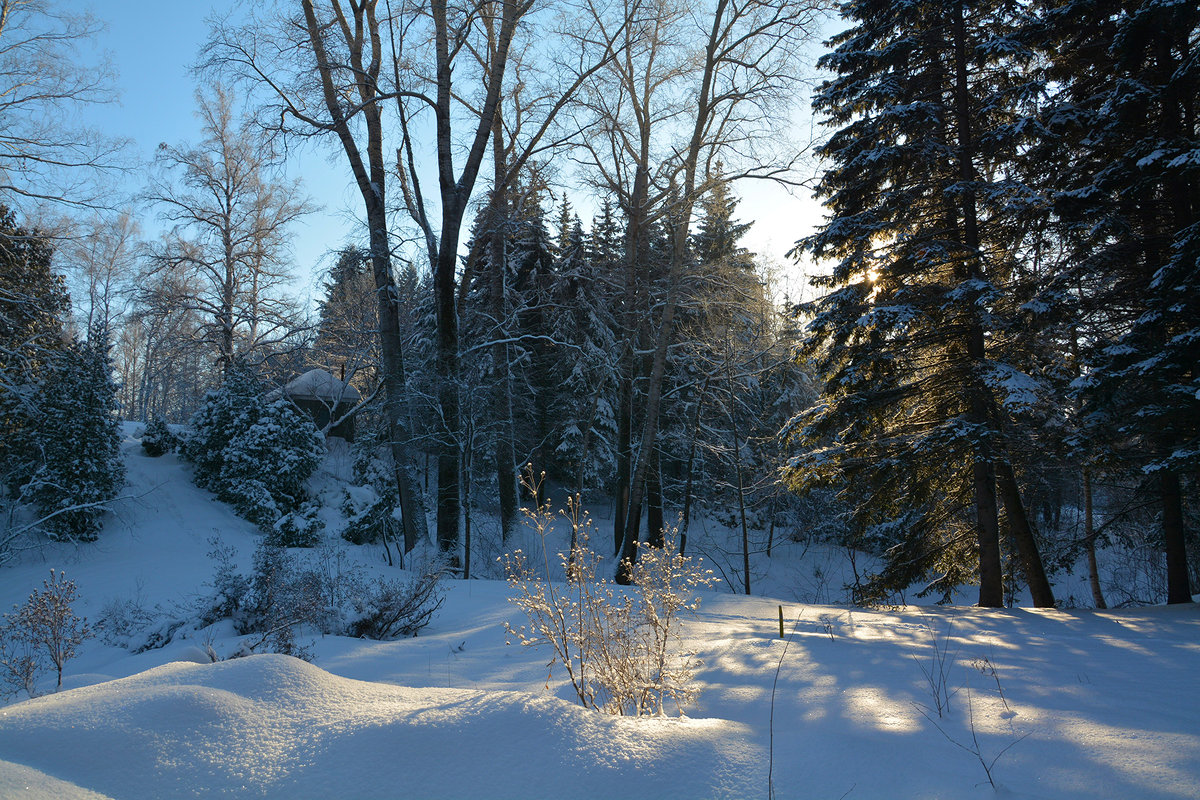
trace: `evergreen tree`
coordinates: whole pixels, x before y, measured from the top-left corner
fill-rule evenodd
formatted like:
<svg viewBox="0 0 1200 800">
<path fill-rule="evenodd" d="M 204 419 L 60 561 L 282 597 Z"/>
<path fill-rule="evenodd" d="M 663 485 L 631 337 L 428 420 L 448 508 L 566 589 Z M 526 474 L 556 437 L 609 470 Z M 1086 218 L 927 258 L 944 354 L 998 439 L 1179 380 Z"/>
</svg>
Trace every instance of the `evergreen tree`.
<svg viewBox="0 0 1200 800">
<path fill-rule="evenodd" d="M 1032 171 L 1050 202 L 1061 255 L 1044 288 L 1045 297 L 1071 303 L 1082 365 L 1078 397 L 1083 406 L 1077 444 L 1102 470 L 1132 478 L 1159 502 L 1163 547 L 1167 556 L 1168 603 L 1191 602 L 1184 509 L 1200 468 L 1200 219 L 1200 125 L 1195 111 L 1200 103 L 1200 8 L 1189 2 L 1137 2 L 1117 4 L 1078 0 L 1043 5 L 1043 24 L 1032 29 L 1046 55 L 1053 94 L 1044 115 L 1046 135 Z"/>
<path fill-rule="evenodd" d="M 100 528 L 105 502 L 115 497 L 124 483 L 125 470 L 120 453 L 121 435 L 116 403 L 117 387 L 113 378 L 104 331 L 94 331 L 89 341 L 74 343 L 52 361 L 37 401 L 36 440 L 40 465 L 31 482 L 32 494 L 42 515 L 48 518 L 44 527 L 55 538 L 82 541 L 96 540 Z"/>
<path fill-rule="evenodd" d="M 1035 383 L 1013 363 L 1003 335 L 1014 326 L 1021 298 L 1008 293 L 1017 248 L 1008 205 L 1024 188 L 1013 179 L 1012 166 L 1023 145 L 1024 121 L 1040 87 L 1026 76 L 1033 54 L 1013 41 L 1025 7 L 1000 1 L 884 3 L 864 0 L 841 4 L 851 27 L 833 38 L 835 49 L 820 62 L 837 75 L 820 89 L 813 106 L 838 127 L 821 151 L 833 164 L 818 187 L 832 213 L 823 228 L 801 246 L 818 258 L 837 260 L 830 276 L 816 282 L 832 291 L 807 309 L 813 316 L 805 349 L 824 374 L 823 401 L 795 425 L 808 449 L 792 461 L 788 476 L 795 485 L 833 484 L 851 509 L 851 528 L 887 553 L 887 564 L 873 584 L 877 597 L 925 578 L 930 592 L 978 579 L 981 606 L 1003 605 L 999 499 L 1003 499 L 1007 518 L 1037 605 L 1053 604 L 1009 460 L 1005 438 L 1006 407 Z"/>
<path fill-rule="evenodd" d="M 584 236 L 578 218 L 568 221 L 566 202 L 560 218 L 561 236 L 553 293 L 554 312 L 550 335 L 555 343 L 555 357 L 551 366 L 554 454 L 555 474 L 571 479 L 577 492 L 589 487 L 603 487 L 614 467 L 615 414 L 612 401 L 616 390 L 615 360 L 616 352 L 615 321 L 612 314 L 613 300 L 596 256 L 597 251 Z"/>
<path fill-rule="evenodd" d="M 37 423 L 36 397 L 49 364 L 68 346 L 63 327 L 71 306 L 64 279 L 51 270 L 52 251 L 48 241 L 37 233 L 19 226 L 13 213 L 0 204 L 0 492 L 16 496 L 31 477 L 37 465 L 35 444 L 32 435 Z"/>
<path fill-rule="evenodd" d="M 230 442 L 244 433 L 260 418 L 264 407 L 261 397 L 264 390 L 256 375 L 244 364 L 237 362 L 226 372 L 225 381 L 219 388 L 206 394 L 204 404 L 190 420 L 189 431 L 182 443 L 182 453 L 195 465 L 194 480 L 200 486 L 216 492 L 220 490 L 220 477 L 224 461 L 224 453 Z"/>
<path fill-rule="evenodd" d="M 305 498 L 303 485 L 319 465 L 324 448 L 324 439 L 309 417 L 284 398 L 271 400 L 264 396 L 262 385 L 253 371 L 239 361 L 226 372 L 226 380 L 220 389 L 209 393 L 202 408 L 191 419 L 191 430 L 183 444 L 183 453 L 195 466 L 194 478 L 197 484 L 214 492 L 222 500 L 231 504 L 238 514 L 265 529 L 270 529 L 284 514 L 296 510 Z"/>
<path fill-rule="evenodd" d="M 379 360 L 378 347 L 378 312 L 370 254 L 360 249 L 348 248 L 341 252 L 324 285 L 325 297 L 320 303 L 318 329 L 311 355 L 312 361 L 352 384 L 365 396 L 376 386 Z"/>
</svg>

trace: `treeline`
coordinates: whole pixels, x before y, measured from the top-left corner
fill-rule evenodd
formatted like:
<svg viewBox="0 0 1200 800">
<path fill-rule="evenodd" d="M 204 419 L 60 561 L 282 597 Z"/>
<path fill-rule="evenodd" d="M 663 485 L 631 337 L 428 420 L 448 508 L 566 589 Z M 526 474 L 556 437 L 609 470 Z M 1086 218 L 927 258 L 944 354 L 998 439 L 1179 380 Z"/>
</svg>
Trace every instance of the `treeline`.
<svg viewBox="0 0 1200 800">
<path fill-rule="evenodd" d="M 501 220 L 481 211 L 468 238 L 467 276 L 460 297 L 461 378 L 464 530 L 471 537 L 472 508 L 479 506 L 501 519 L 501 547 L 519 521 L 516 477 L 526 463 L 550 476 L 550 483 L 599 504 L 620 504 L 621 477 L 628 481 L 646 401 L 653 340 L 661 321 L 666 264 L 659 254 L 634 278 L 635 313 L 623 312 L 622 223 L 610 203 L 604 202 L 587 228 L 563 198 L 551 220 L 546 207 L 552 199 L 544 189 L 523 185 L 514 189 L 507 204 L 515 213 Z M 669 355 L 662 403 L 663 420 L 646 474 L 646 537 L 661 537 L 664 527 L 683 527 L 698 509 L 737 527 L 739 506 L 749 509 L 749 525 L 760 531 L 775 523 L 794 528 L 796 506 L 776 480 L 782 452 L 777 435 L 784 422 L 810 399 L 810 381 L 792 357 L 796 334 L 773 301 L 754 257 L 737 242 L 748 227 L 735 219 L 736 199 L 720 184 L 703 199 L 697 232 L 689 241 L 688 281 L 681 295 L 677 335 Z M 369 253 L 347 249 L 329 276 L 309 359 L 349 381 L 364 398 L 379 394 L 379 361 Z M 405 423 L 416 459 L 414 482 L 429 485 L 428 453 L 436 454 L 440 435 L 437 399 L 444 378 L 436 369 L 434 308 L 428 281 L 410 269 L 398 277 L 406 372 Z M 653 253 L 665 253 L 669 234 L 664 225 L 651 232 Z M 368 422 L 379 414 L 360 414 L 359 439 L 373 434 Z M 498 223 L 503 250 L 476 246 L 478 241 L 491 241 Z M 624 541 L 619 525 L 613 542 L 593 545 L 616 553 Z M 397 491 L 379 486 L 393 498 L 385 513 L 401 503 Z M 376 441 L 386 438 L 386 426 L 375 425 Z M 490 260 L 499 252 L 504 260 L 495 268 Z M 764 546 L 756 533 L 753 548 Z"/>
<path fill-rule="evenodd" d="M 1087 558 L 1094 605 L 1106 604 L 1097 552 L 1107 544 L 1154 554 L 1143 574 L 1163 574 L 1162 592 L 1119 579 L 1122 600 L 1187 601 L 1197 578 L 1195 493 L 1200 412 L 1200 232 L 1199 11 L 1187 2 L 849 2 L 838 5 L 844 25 L 817 64 L 829 75 L 813 103 L 826 125 L 817 189 L 830 214 L 795 253 L 816 263 L 824 296 L 781 317 L 761 266 L 744 250 L 733 190 L 757 179 L 797 180 L 793 117 L 825 6 L 784 0 L 529 5 L 498 0 L 467 6 L 314 2 L 215 27 L 199 58 L 200 142 L 161 147 L 141 193 L 167 230 L 144 242 L 134 213 L 78 215 L 73 232 L 30 232 L 74 279 L 75 328 L 113 359 L 123 414 L 186 422 L 234 364 L 250 365 L 273 385 L 319 365 L 359 390 L 360 451 L 385 459 L 358 465 L 398 518 L 405 550 L 427 539 L 470 574 L 476 508 L 494 510 L 503 544 L 519 520 L 518 471 L 529 462 L 559 486 L 610 501 L 622 581 L 638 545 L 678 521 L 685 537 L 698 504 L 737 532 L 725 547 L 728 584 L 750 592 L 752 553 L 772 550 L 776 528 L 820 535 L 879 561 L 854 570 L 853 597 L 871 603 L 979 583 L 981 605 L 1000 606 L 1027 588 L 1036 606 L 1054 605 L 1053 574 Z M 314 317 L 289 295 L 288 233 L 311 208 L 281 170 L 289 147 L 297 141 L 324 141 L 359 191 L 360 237 L 337 253 Z M 28 187 L 5 194 L 98 209 L 99 198 L 27 173 Z M 41 124 L 9 143 L 28 163 L 65 164 L 37 143 L 51 132 Z M 39 373 L 19 373 L 7 357 L 3 400 L 17 403 L 45 382 Z M 69 86 L 70 52 L 39 78 Z M 59 309 L 64 294 L 47 280 L 44 308 Z M 103 166 L 101 145 L 72 168 Z M 567 199 L 567 184 L 588 213 L 580 220 Z M 86 24 L 55 39 L 87 38 Z M 0 76 L 22 70 L 0 58 Z"/>
</svg>

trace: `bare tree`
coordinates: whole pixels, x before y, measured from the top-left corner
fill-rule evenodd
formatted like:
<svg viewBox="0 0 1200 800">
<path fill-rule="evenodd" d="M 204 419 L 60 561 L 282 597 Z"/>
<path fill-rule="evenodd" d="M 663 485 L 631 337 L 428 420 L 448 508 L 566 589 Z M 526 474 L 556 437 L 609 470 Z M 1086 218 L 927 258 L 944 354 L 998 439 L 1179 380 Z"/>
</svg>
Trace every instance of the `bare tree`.
<svg viewBox="0 0 1200 800">
<path fill-rule="evenodd" d="M 115 331 L 124 313 L 138 270 L 140 226 L 128 208 L 114 214 L 95 212 L 73 226 L 74 230 L 64 237 L 58 249 L 59 262 L 68 275 L 73 287 L 72 293 L 83 330 L 90 331 L 98 327 L 107 331 Z"/>
<path fill-rule="evenodd" d="M 162 170 L 148 192 L 164 219 L 175 226 L 150 248 L 150 273 L 175 272 L 180 279 L 165 284 L 180 290 L 171 300 L 176 307 L 197 311 L 204 320 L 203 336 L 224 370 L 236 358 L 281 342 L 295 328 L 296 308 L 282 290 L 291 277 L 286 238 L 287 228 L 310 210 L 295 182 L 286 182 L 279 174 L 280 162 L 269 142 L 249 120 L 236 120 L 232 100 L 225 89 L 215 85 L 208 93 L 197 92 L 198 110 L 205 136 L 199 147 L 159 145 L 158 162 Z"/>
<path fill-rule="evenodd" d="M 129 416 L 149 421 L 155 415 L 176 421 L 186 420 L 198 408 L 205 391 L 219 384 L 221 375 L 214 367 L 211 350 L 204 341 L 204 322 L 196 309 L 177 304 L 175 298 L 192 295 L 199 291 L 193 277 L 176 270 L 159 270 L 150 275 L 144 276 L 138 286 L 130 312 L 116 340 L 116 359 L 122 390 L 122 404 Z"/>
<path fill-rule="evenodd" d="M 458 6 L 435 0 L 427 8 L 422 4 L 404 5 L 398 16 L 388 16 L 392 60 L 402 137 L 397 153 L 406 209 L 421 231 L 433 278 L 436 319 L 436 369 L 441 379 L 437 398 L 441 425 L 438 464 L 437 533 L 439 547 L 447 552 L 457 549 L 461 514 L 460 474 L 462 454 L 457 270 L 462 226 L 492 134 L 503 89 L 510 49 L 517 26 L 533 7 L 529 0 L 493 0 L 476 5 Z M 427 113 L 432 113 L 437 167 L 437 209 L 422 186 L 415 156 Z M 464 154 L 460 165 L 456 165 L 456 151 Z"/>
<path fill-rule="evenodd" d="M 369 249 L 378 306 L 382 382 L 390 445 L 402 511 L 406 552 L 428 535 L 421 493 L 409 470 L 406 385 L 398 299 L 391 264 L 392 245 L 389 229 L 387 198 L 387 169 L 384 159 L 383 105 L 394 97 L 385 82 L 384 25 L 378 14 L 379 0 L 319 1 L 303 0 L 299 14 L 251 21 L 249 25 L 231 29 L 218 25 L 206 53 L 205 68 L 232 75 L 267 92 L 263 121 L 277 132 L 303 136 L 323 136 L 335 139 L 355 179 L 364 205 Z"/>
<path fill-rule="evenodd" d="M 102 28 L 93 16 L 55 9 L 52 0 L 0 0 L 0 197 L 13 206 L 25 200 L 93 207 L 109 204 L 96 182 L 103 174 L 119 168 L 123 144 L 77 124 L 77 111 L 83 104 L 113 102 L 112 71 L 104 59 L 88 64 L 83 48 Z"/>
<path fill-rule="evenodd" d="M 646 480 L 656 441 L 667 354 L 671 341 L 682 276 L 688 261 L 688 239 L 694 205 L 718 173 L 717 162 L 753 165 L 724 179 L 748 175 L 763 177 L 785 175 L 796 155 L 760 151 L 787 116 L 788 97 L 799 77 L 798 55 L 812 34 L 820 5 L 779 0 L 715 0 L 695 7 L 663 0 L 625 0 L 624 19 L 629 20 L 626 48 L 592 96 L 591 109 L 603 122 L 607 136 L 588 140 L 586 157 L 599 176 L 598 182 L 617 197 L 628 222 L 626 241 L 626 332 L 638 330 L 632 317 L 639 305 L 640 282 L 648 267 L 650 225 L 663 220 L 670 234 L 670 258 L 661 315 L 655 328 L 641 436 L 636 459 L 632 459 L 632 429 L 628 420 L 637 338 L 627 341 L 621 403 L 625 465 L 619 469 L 618 493 L 628 497 L 618 531 L 622 562 L 618 578 L 626 581 L 636 555 Z M 699 41 L 690 33 L 697 29 L 703 32 Z"/>
</svg>

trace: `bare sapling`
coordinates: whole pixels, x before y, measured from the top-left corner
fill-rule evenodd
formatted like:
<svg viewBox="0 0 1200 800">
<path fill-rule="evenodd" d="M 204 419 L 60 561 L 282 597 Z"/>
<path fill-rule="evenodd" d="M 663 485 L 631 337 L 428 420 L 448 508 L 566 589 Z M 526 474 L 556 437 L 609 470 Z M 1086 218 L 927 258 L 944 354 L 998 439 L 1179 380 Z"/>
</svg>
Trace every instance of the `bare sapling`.
<svg viewBox="0 0 1200 800">
<path fill-rule="evenodd" d="M 547 538 L 557 518 L 548 502 L 524 510 L 527 523 L 542 541 L 543 564 L 534 567 L 520 549 L 501 558 L 514 594 L 510 600 L 524 611 L 530 623 L 516 628 L 506 623 L 506 628 L 523 646 L 549 646 L 555 654 L 551 663 L 563 668 L 581 705 L 617 715 L 661 715 L 672 702 L 679 712 L 698 695 L 693 679 L 694 655 L 683 651 L 679 634 L 681 614 L 695 611 L 700 601 L 694 592 L 712 582 L 712 576 L 691 559 L 678 553 L 672 531 L 666 532 L 664 548 L 644 547 L 631 573 L 636 587 L 628 593 L 596 577 L 602 558 L 589 547 L 593 524 L 575 495 L 559 513 L 572 527 L 573 547 L 557 555 L 566 579 L 565 584 L 552 581 Z M 538 498 L 544 475 L 535 478 L 529 469 L 522 480 L 531 497 Z"/>
<path fill-rule="evenodd" d="M 76 648 L 93 635 L 85 619 L 75 614 L 70 605 L 78 599 L 77 585 L 62 572 L 51 569 L 49 579 L 43 581 L 43 588 L 34 590 L 24 604 L 5 616 L 5 624 L 0 632 L 0 657 L 3 661 L 6 682 L 11 689 L 23 689 L 32 697 L 36 691 L 37 677 L 47 660 L 57 672 L 57 689 L 61 689 L 64 664 L 76 655 Z"/>
</svg>

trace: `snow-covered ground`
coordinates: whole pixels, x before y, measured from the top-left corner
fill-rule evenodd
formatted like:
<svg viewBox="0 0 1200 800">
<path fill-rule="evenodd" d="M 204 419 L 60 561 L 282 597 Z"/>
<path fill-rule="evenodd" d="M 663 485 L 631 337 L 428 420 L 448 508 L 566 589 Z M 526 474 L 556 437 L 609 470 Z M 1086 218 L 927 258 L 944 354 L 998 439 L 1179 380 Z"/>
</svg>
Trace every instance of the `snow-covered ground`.
<svg viewBox="0 0 1200 800">
<path fill-rule="evenodd" d="M 1200 787 L 1200 609 L 1178 607 L 1097 611 L 980 610 L 962 606 L 876 610 L 782 602 L 790 637 L 778 638 L 778 599 L 711 593 L 684 627 L 685 644 L 699 657 L 700 700 L 681 718 L 614 718 L 579 708 L 559 671 L 546 668 L 549 652 L 508 643 L 503 622 L 523 622 L 503 581 L 449 581 L 446 601 L 429 628 L 413 639 L 385 643 L 309 633 L 313 663 L 271 654 L 205 664 L 205 646 L 226 657 L 238 647 L 231 628 L 219 625 L 138 655 L 91 639 L 67 665 L 63 691 L 0 707 L 0 798 L 151 798 L 225 795 L 255 797 L 753 797 L 808 798 L 1197 798 Z M 211 537 L 235 547 L 245 570 L 260 534 L 187 480 L 187 467 L 172 456 L 149 460 L 132 439 L 126 442 L 130 493 L 95 545 L 46 547 L 0 570 L 0 605 L 19 603 L 57 567 L 80 587 L 76 609 L 94 621 L 111 602 L 138 599 L 145 607 L 186 604 L 212 576 Z M 786 564 L 784 557 L 768 571 L 784 600 L 784 580 L 814 575 L 810 562 Z M 944 676 L 952 697 L 940 719 L 926 678 Z M 388 573 L 378 548 L 350 548 L 365 570 Z"/>
</svg>

